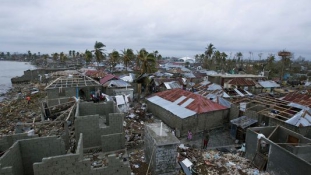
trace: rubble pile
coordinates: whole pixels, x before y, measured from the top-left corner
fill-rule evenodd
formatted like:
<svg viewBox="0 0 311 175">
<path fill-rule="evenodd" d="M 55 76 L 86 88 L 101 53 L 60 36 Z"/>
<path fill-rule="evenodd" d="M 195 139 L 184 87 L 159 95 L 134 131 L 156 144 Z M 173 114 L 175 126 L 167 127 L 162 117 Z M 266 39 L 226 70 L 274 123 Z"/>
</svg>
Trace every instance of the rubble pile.
<svg viewBox="0 0 311 175">
<path fill-rule="evenodd" d="M 97 150 L 93 151 L 89 151 L 91 152 L 85 154 L 84 157 L 84 158 L 89 159 L 91 163 L 91 167 L 94 168 L 98 168 L 105 167 L 109 166 L 109 160 L 106 158 L 110 155 L 109 154 L 105 154 L 99 151 L 95 151 Z M 112 154 L 110 154 L 123 161 L 124 162 L 128 161 L 127 155 L 125 151 L 119 151 Z"/>
<path fill-rule="evenodd" d="M 195 165 L 191 168 L 193 172 L 199 174 L 215 175 L 222 174 L 230 174 L 251 175 L 255 174 L 260 175 L 270 175 L 266 172 L 261 172 L 251 164 L 250 160 L 240 156 L 241 155 L 234 150 L 233 151 L 226 149 L 220 149 L 220 151 L 216 150 L 206 150 L 194 149 L 181 145 L 178 149 L 178 161 L 180 162 L 187 158 Z"/>
<path fill-rule="evenodd" d="M 123 124 L 125 133 L 126 141 L 126 147 L 130 149 L 132 148 L 136 148 L 143 145 L 144 141 L 143 142 L 144 130 L 144 126 L 145 122 L 151 123 L 154 122 L 152 115 L 152 114 L 146 112 L 146 107 L 142 104 L 139 103 L 135 104 L 135 107 L 129 109 L 128 113 L 127 113 Z"/>
<path fill-rule="evenodd" d="M 134 151 L 129 154 L 129 160 L 132 172 L 136 175 L 146 175 L 147 171 L 147 169 L 148 171 L 148 175 L 151 174 L 150 169 L 149 170 L 148 169 L 148 167 L 149 162 L 146 162 L 144 151 L 143 149 L 139 149 Z"/>
<path fill-rule="evenodd" d="M 45 93 L 39 90 L 44 88 L 39 85 L 35 84 L 19 84 L 14 86 L 5 96 L 4 100 L 0 104 L 0 118 L 1 116 L 0 125 L 0 134 L 8 135 L 9 134 L 14 134 L 15 125 L 19 122 L 26 123 L 31 123 L 36 122 L 41 120 L 40 99 L 45 97 Z M 24 97 L 29 95 L 31 99 L 29 105 Z M 35 86 L 38 91 L 34 92 L 32 91 Z"/>
</svg>

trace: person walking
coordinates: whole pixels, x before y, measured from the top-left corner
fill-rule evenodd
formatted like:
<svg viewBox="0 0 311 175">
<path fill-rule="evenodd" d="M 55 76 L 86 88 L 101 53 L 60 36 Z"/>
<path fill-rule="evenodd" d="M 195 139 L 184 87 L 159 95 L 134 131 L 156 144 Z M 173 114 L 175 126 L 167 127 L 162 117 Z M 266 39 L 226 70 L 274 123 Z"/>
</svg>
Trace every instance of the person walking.
<svg viewBox="0 0 311 175">
<path fill-rule="evenodd" d="M 208 132 L 205 136 L 204 140 L 203 141 L 203 149 L 206 149 L 209 141 L 209 138 L 210 136 Z"/>
</svg>

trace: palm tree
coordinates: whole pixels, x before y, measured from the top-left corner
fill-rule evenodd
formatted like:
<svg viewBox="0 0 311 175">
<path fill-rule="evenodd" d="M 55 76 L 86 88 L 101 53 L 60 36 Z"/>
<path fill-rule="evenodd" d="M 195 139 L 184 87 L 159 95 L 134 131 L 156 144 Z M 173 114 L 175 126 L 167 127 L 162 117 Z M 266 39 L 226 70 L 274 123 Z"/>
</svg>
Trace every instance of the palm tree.
<svg viewBox="0 0 311 175">
<path fill-rule="evenodd" d="M 150 53 L 148 53 L 144 48 L 139 51 L 137 56 L 140 61 L 141 65 L 141 74 L 146 73 L 151 73 L 156 71 L 155 66 L 155 64 L 156 60 L 155 62 L 154 54 Z"/>
<path fill-rule="evenodd" d="M 92 60 L 92 52 L 88 50 L 86 50 L 85 53 L 84 57 L 87 64 L 88 63 Z"/>
<path fill-rule="evenodd" d="M 216 49 L 212 43 L 210 43 L 207 47 L 205 52 L 205 56 L 208 58 L 211 58 L 212 54 L 213 54 L 215 49 Z"/>
<path fill-rule="evenodd" d="M 58 53 L 51 54 L 53 55 L 53 59 L 55 62 L 58 58 Z"/>
<path fill-rule="evenodd" d="M 72 51 L 73 58 L 75 58 L 76 54 L 75 56 L 75 50 Z"/>
<path fill-rule="evenodd" d="M 237 57 L 239 63 L 241 60 L 242 57 L 243 59 L 243 54 L 241 52 L 237 52 L 239 53 L 236 53 L 236 57 Z"/>
<path fill-rule="evenodd" d="M 28 52 L 28 57 L 30 60 L 32 55 L 30 49 Z"/>
<path fill-rule="evenodd" d="M 221 69 L 225 69 L 223 67 L 224 64 L 225 66 L 226 60 L 228 55 L 224 52 L 223 51 L 220 55 L 221 59 Z"/>
<path fill-rule="evenodd" d="M 221 55 L 220 50 L 219 52 L 218 50 L 214 52 L 214 57 L 216 62 L 216 66 L 217 64 L 219 66 L 221 62 L 221 58 L 222 60 Z M 213 62 L 213 64 L 214 64 L 214 63 Z"/>
<path fill-rule="evenodd" d="M 127 73 L 128 62 L 129 63 L 134 57 L 134 55 L 133 50 L 128 48 L 129 49 L 124 49 L 122 52 L 121 50 L 122 54 L 123 62 L 125 66 L 126 70 Z"/>
<path fill-rule="evenodd" d="M 119 61 L 120 55 L 118 51 L 114 50 L 113 49 L 112 53 L 109 54 L 110 69 L 111 73 L 112 71 L 115 66 Z"/>
<path fill-rule="evenodd" d="M 94 46 L 94 50 L 91 51 L 95 53 L 96 60 L 99 67 L 99 64 L 101 61 L 102 60 L 105 58 L 104 49 L 102 48 L 107 47 L 101 42 L 96 41 Z"/>
</svg>

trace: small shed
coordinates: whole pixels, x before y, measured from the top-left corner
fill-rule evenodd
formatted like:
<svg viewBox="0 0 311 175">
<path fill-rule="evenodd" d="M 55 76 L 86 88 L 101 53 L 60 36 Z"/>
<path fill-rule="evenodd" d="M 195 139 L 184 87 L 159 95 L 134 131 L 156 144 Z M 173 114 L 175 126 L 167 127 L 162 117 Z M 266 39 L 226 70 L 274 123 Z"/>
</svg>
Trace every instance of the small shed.
<svg viewBox="0 0 311 175">
<path fill-rule="evenodd" d="M 255 119 L 245 116 L 241 116 L 241 117 L 234 119 L 230 121 L 231 125 L 231 127 L 230 134 L 231 138 L 238 140 L 245 140 L 246 133 L 246 129 L 249 127 L 256 125 L 258 121 Z"/>
</svg>

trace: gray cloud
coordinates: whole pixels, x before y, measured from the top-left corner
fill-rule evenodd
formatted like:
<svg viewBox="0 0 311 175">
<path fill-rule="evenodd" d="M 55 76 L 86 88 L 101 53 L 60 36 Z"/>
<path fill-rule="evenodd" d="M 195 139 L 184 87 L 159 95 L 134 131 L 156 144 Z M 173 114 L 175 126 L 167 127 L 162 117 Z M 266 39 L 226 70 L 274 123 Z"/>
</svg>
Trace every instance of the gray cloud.
<svg viewBox="0 0 311 175">
<path fill-rule="evenodd" d="M 294 2 L 287 0 L 268 0 L 256 1 L 232 0 L 222 1 L 212 0 L 208 1 L 204 0 L 189 1 L 183 0 L 159 0 L 155 1 L 123 0 L 117 1 L 99 0 L 78 0 L 74 1 L 64 0 L 55 0 L 51 1 L 45 0 L 3 0 L 0 9 L 0 41 L 1 51 L 22 52 L 29 50 L 33 52 L 49 53 L 73 50 L 82 52 L 93 47 L 95 41 L 100 41 L 107 45 L 107 51 L 118 50 L 125 48 L 132 48 L 136 50 L 144 48 L 150 51 L 157 50 L 164 56 L 192 56 L 203 53 L 207 44 L 213 43 L 218 50 L 235 53 L 240 51 L 247 55 L 249 51 L 256 53 L 262 52 L 275 54 L 280 50 L 286 49 L 295 53 L 297 57 L 301 55 L 307 58 L 311 58 L 310 44 L 311 36 L 310 32 L 311 26 L 311 12 L 308 8 L 311 4 L 310 0 L 298 0 Z"/>
</svg>

